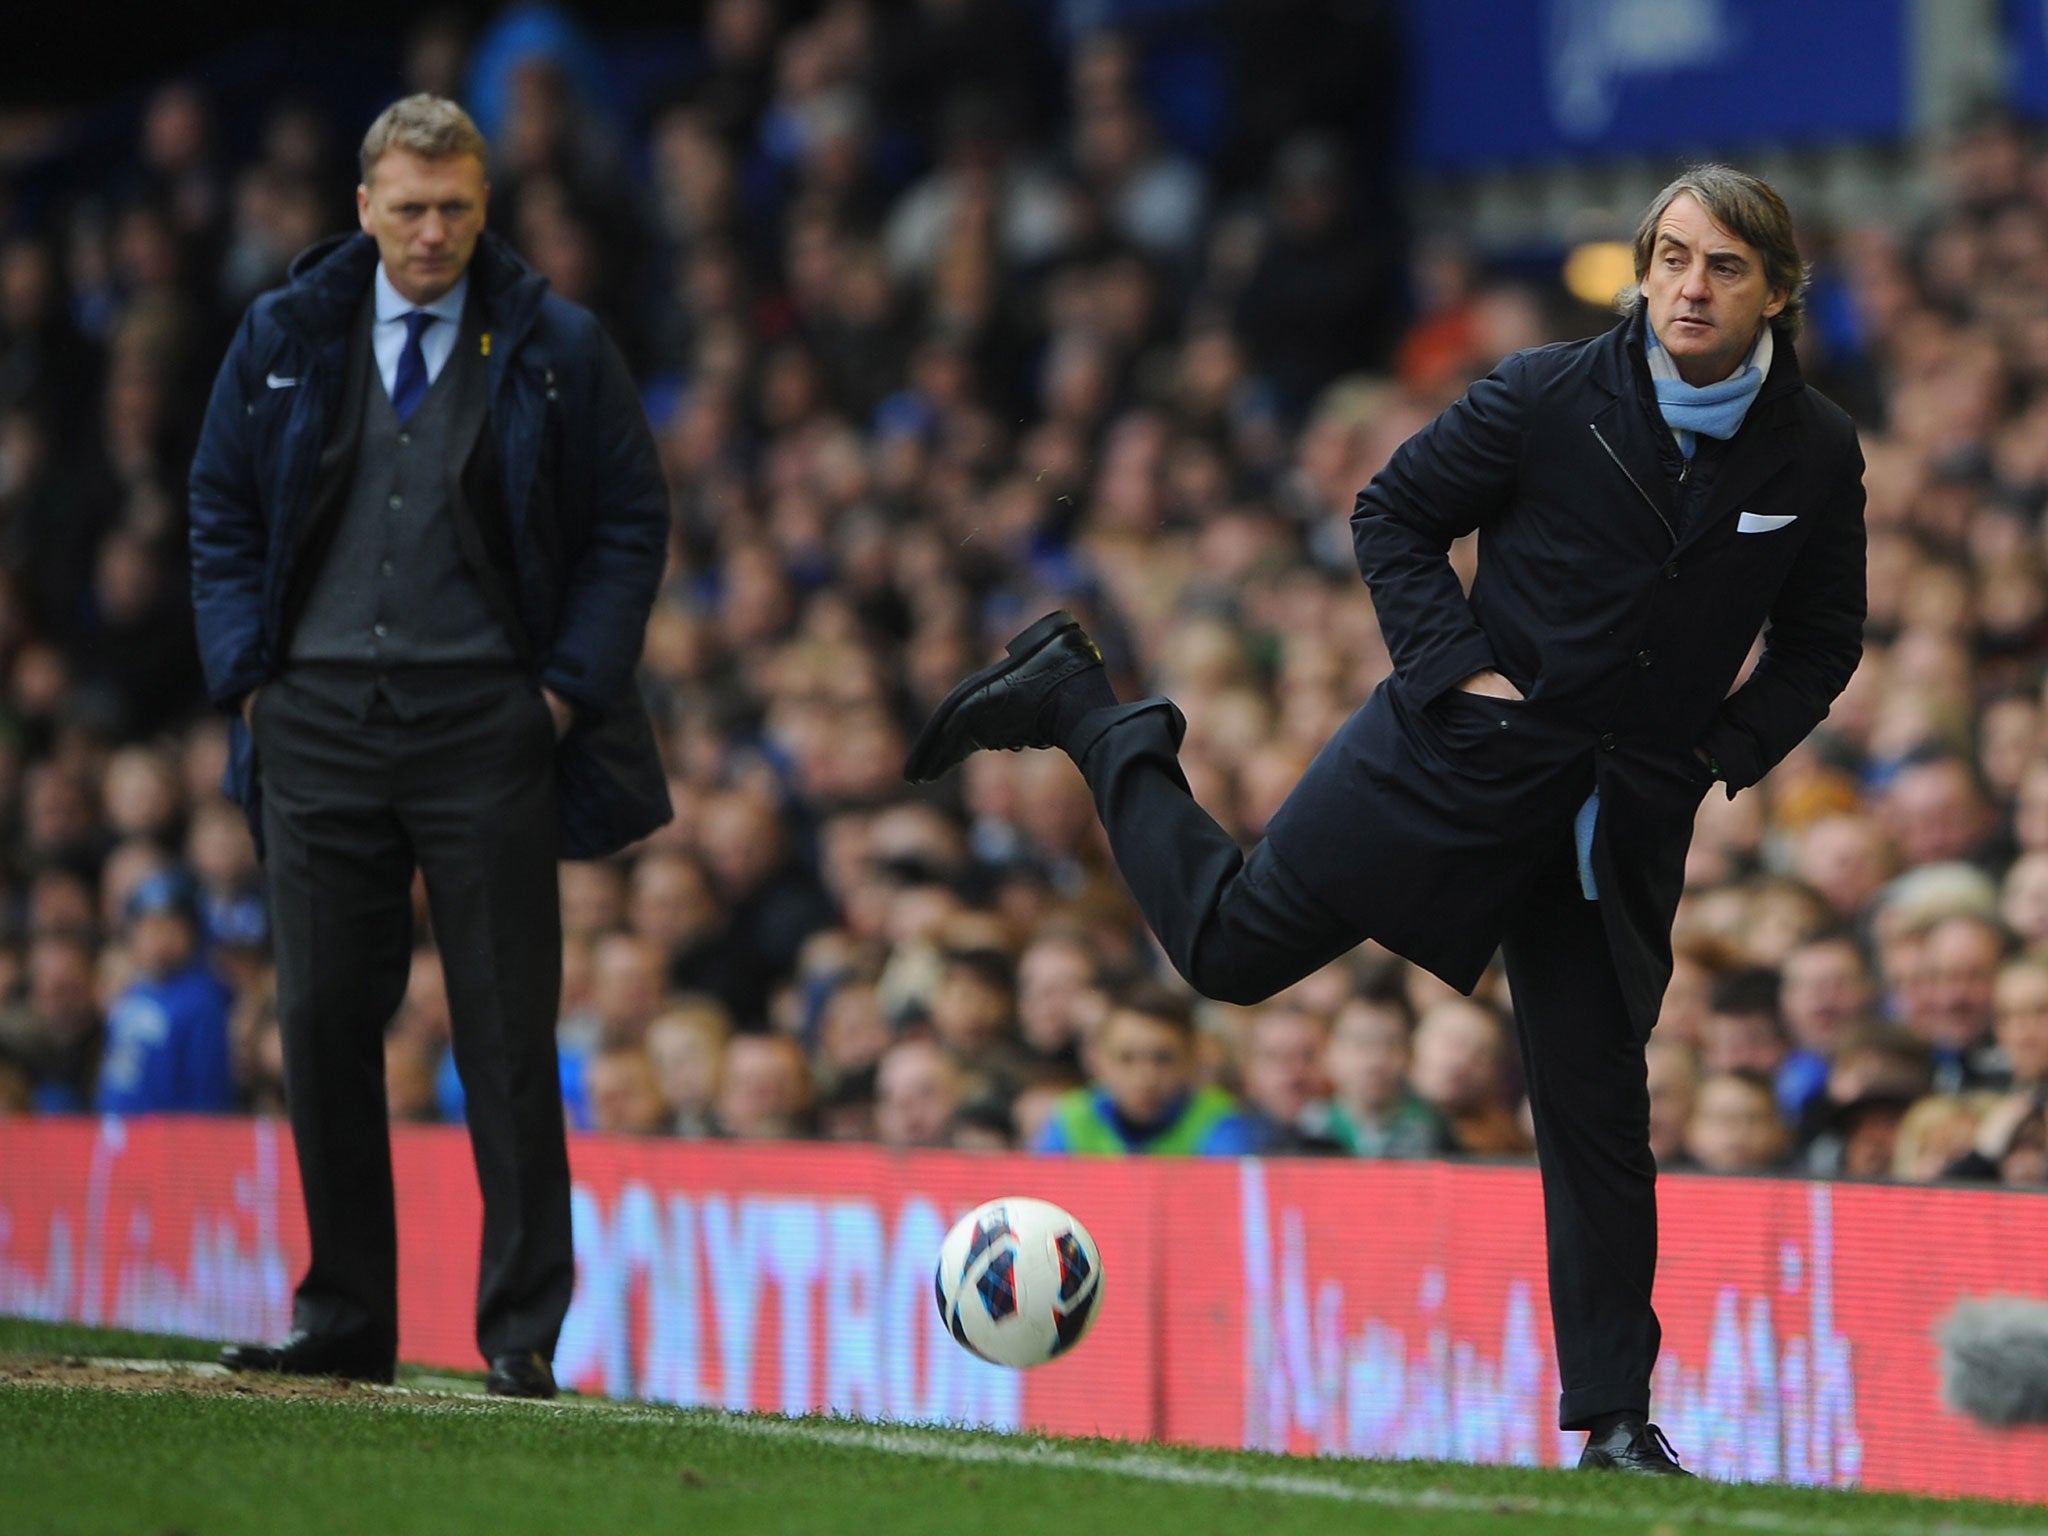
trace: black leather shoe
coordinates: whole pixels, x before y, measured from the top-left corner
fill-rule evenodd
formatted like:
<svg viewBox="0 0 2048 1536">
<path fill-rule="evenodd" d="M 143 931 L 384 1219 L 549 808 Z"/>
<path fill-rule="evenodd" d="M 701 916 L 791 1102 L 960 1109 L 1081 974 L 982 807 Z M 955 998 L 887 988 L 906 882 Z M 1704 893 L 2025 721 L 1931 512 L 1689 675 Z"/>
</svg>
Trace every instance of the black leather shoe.
<svg viewBox="0 0 2048 1536">
<path fill-rule="evenodd" d="M 536 1351 L 503 1353 L 492 1359 L 486 1386 L 489 1395 L 533 1399 L 553 1399 L 557 1394 L 557 1386 L 549 1361 Z"/>
<path fill-rule="evenodd" d="M 1039 726 L 1045 700 L 1060 683 L 1087 668 L 1102 665 L 1101 652 L 1071 614 L 1062 609 L 1040 619 L 1007 643 L 1005 658 L 969 676 L 946 695 L 918 736 L 907 757 L 903 775 L 913 784 L 936 780 L 975 750 L 1018 750 L 1056 746 Z"/>
<path fill-rule="evenodd" d="M 1689 1477 L 1695 1476 L 1679 1465 L 1675 1452 L 1659 1427 L 1640 1418 L 1623 1419 L 1603 1436 L 1590 1437 L 1578 1463 L 1579 1469 L 1605 1469 L 1653 1475 Z"/>
<path fill-rule="evenodd" d="M 356 1336 L 294 1331 L 281 1345 L 231 1344 L 222 1349 L 219 1363 L 233 1372 L 261 1372 L 326 1377 L 391 1385 L 395 1374 L 395 1352 L 379 1349 Z"/>
</svg>

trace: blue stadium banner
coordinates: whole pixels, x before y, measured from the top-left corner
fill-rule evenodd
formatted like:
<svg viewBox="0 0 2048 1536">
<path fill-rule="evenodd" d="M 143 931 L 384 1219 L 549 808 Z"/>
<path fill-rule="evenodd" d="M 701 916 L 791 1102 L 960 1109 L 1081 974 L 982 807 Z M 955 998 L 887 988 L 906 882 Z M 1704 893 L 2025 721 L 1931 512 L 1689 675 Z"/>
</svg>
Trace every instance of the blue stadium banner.
<svg viewBox="0 0 2048 1536">
<path fill-rule="evenodd" d="M 1415 164 L 1434 169 L 1465 169 L 1590 155 L 1706 151 L 1747 146 L 1895 136 L 1906 122 L 1906 0 L 1429 0 L 1407 0 L 1406 15 L 1411 68 L 1410 151 Z"/>
</svg>

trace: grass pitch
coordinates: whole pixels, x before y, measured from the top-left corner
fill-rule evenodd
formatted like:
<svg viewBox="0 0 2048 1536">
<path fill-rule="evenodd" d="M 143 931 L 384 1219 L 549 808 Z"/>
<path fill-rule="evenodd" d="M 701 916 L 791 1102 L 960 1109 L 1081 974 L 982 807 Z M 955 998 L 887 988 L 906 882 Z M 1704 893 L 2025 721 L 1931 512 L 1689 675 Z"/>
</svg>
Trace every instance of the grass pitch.
<svg viewBox="0 0 2048 1536">
<path fill-rule="evenodd" d="M 0 1532 L 204 1536 L 435 1532 L 519 1536 L 818 1533 L 958 1535 L 999 1525 L 1067 1531 L 1276 1535 L 1580 1533 L 1655 1536 L 1717 1531 L 1833 1536 L 1973 1536 L 2048 1531 L 2048 1510 L 1992 1504 L 1434 1464 L 1319 1460 L 719 1413 L 575 1398 L 539 1405 L 485 1399 L 474 1381 L 407 1371 L 396 1390 L 213 1375 L 196 1366 L 135 1370 L 109 1361 L 209 1361 L 208 1344 L 0 1320 Z"/>
</svg>

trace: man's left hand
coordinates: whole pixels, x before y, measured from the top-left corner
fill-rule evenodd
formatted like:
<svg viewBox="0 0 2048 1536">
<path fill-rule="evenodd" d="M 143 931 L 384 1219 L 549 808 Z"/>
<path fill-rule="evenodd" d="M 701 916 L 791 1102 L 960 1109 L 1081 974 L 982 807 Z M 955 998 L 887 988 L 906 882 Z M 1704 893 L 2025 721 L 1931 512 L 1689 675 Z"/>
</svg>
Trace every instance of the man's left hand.
<svg viewBox="0 0 2048 1536">
<path fill-rule="evenodd" d="M 574 707 L 553 690 L 544 686 L 541 691 L 554 721 L 555 739 L 559 742 L 567 733 L 574 721 Z"/>
</svg>

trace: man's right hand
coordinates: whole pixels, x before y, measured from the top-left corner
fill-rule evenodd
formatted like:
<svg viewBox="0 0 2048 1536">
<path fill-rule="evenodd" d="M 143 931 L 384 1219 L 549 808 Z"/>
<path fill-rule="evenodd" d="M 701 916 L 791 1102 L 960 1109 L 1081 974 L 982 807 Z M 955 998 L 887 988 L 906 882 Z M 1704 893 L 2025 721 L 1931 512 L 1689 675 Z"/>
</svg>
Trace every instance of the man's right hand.
<svg viewBox="0 0 2048 1536">
<path fill-rule="evenodd" d="M 256 700 L 263 685 L 259 685 L 247 692 L 242 701 L 239 712 L 245 725 L 253 730 L 253 711 Z"/>
<path fill-rule="evenodd" d="M 1524 696 L 1513 683 L 1497 671 L 1488 669 L 1474 674 L 1463 681 L 1459 686 L 1460 691 L 1488 697 L 1517 701 L 1523 700 Z"/>
</svg>

